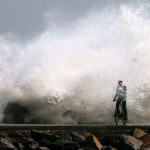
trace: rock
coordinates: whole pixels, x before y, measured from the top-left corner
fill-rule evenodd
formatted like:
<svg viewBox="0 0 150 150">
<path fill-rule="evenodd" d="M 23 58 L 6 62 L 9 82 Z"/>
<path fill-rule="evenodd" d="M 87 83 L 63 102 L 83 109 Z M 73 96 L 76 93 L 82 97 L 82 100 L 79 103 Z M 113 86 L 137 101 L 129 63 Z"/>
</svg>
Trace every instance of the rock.
<svg viewBox="0 0 150 150">
<path fill-rule="evenodd" d="M 73 141 L 80 142 L 81 143 L 86 141 L 86 138 L 82 135 L 77 132 L 72 132 L 73 137 Z"/>
<path fill-rule="evenodd" d="M 59 135 L 62 137 L 63 137 L 63 139 L 72 141 L 72 133 L 69 131 L 70 132 L 66 131 L 68 132 L 63 132 L 63 133 Z"/>
<path fill-rule="evenodd" d="M 49 148 L 45 147 L 40 147 L 40 150 L 51 150 Z"/>
<path fill-rule="evenodd" d="M 143 142 L 143 145 L 141 146 L 146 147 L 150 147 L 150 135 L 148 134 L 146 134 L 140 138 L 138 139 Z"/>
<path fill-rule="evenodd" d="M 133 136 L 137 138 L 138 139 L 143 142 L 143 145 L 141 146 L 146 147 L 150 147 L 150 135 L 143 131 L 144 130 L 138 129 L 136 128 L 133 132 Z"/>
<path fill-rule="evenodd" d="M 33 142 L 29 144 L 25 144 L 24 147 L 25 150 L 27 149 L 28 150 L 40 150 L 39 145 L 37 142 Z"/>
<path fill-rule="evenodd" d="M 61 144 L 56 143 L 52 143 L 47 147 L 51 149 L 49 150 L 64 150 L 63 145 Z"/>
<path fill-rule="evenodd" d="M 59 139 L 55 141 L 54 144 L 62 145 L 62 147 L 66 150 L 76 150 L 80 148 L 79 144 L 76 142 L 71 141 L 67 140 Z M 50 149 L 51 149 L 51 148 L 50 147 Z"/>
<path fill-rule="evenodd" d="M 136 128 L 136 129 L 131 132 L 133 132 L 132 135 L 133 136 L 138 139 L 139 139 L 145 135 L 147 134 L 147 133 L 140 129 Z"/>
<path fill-rule="evenodd" d="M 39 147 L 39 143 L 38 143 L 35 141 L 33 141 L 35 140 L 29 137 L 20 137 L 22 138 L 17 138 L 13 139 L 13 144 L 18 148 L 16 149 L 23 150 L 27 150 L 25 149 L 30 150 L 40 150 Z"/>
<path fill-rule="evenodd" d="M 103 146 L 102 150 L 117 150 L 117 149 L 110 146 Z"/>
<path fill-rule="evenodd" d="M 73 133 L 73 140 L 80 143 L 81 147 L 84 147 L 84 149 L 88 147 L 89 148 L 93 149 L 100 150 L 102 149 L 102 145 L 101 144 L 96 137 L 89 132 L 79 132 L 81 133 L 77 132 L 73 132 L 72 135 Z"/>
<path fill-rule="evenodd" d="M 36 141 L 33 141 L 35 140 L 29 137 L 24 137 L 20 138 L 14 140 L 17 142 L 18 141 L 22 143 L 23 144 L 30 144 Z"/>
<path fill-rule="evenodd" d="M 136 138 L 129 135 L 123 134 L 119 134 L 117 135 L 113 135 L 107 136 L 105 137 L 105 141 L 104 141 L 106 145 L 112 145 L 110 146 L 114 147 L 118 149 L 125 150 L 139 150 L 141 147 L 143 143 L 143 142 L 137 139 Z"/>
<path fill-rule="evenodd" d="M 143 147 L 139 150 L 150 150 L 150 148 Z"/>
<path fill-rule="evenodd" d="M 84 138 L 86 139 L 91 135 L 93 135 L 89 132 L 82 132 L 82 136 L 86 137 Z"/>
<path fill-rule="evenodd" d="M 13 142 L 13 144 L 17 149 L 18 150 L 24 150 L 24 147 L 22 143 L 17 142 Z"/>
<path fill-rule="evenodd" d="M 17 138 L 24 137 L 28 137 L 28 135 L 24 132 L 12 133 L 10 131 L 7 135 L 11 138 Z"/>
<path fill-rule="evenodd" d="M 77 150 L 97 150 L 95 148 L 89 147 L 83 147 L 79 149 Z"/>
<path fill-rule="evenodd" d="M 0 138 L 4 138 L 10 140 L 12 139 L 5 133 L 0 133 Z"/>
<path fill-rule="evenodd" d="M 17 149 L 9 139 L 5 138 L 2 138 L 1 136 L 0 141 L 0 150 L 17 150 Z"/>
<path fill-rule="evenodd" d="M 44 138 L 45 139 L 40 139 L 38 142 L 40 146 L 47 147 L 52 143 L 48 140 Z"/>
<path fill-rule="evenodd" d="M 102 145 L 101 144 L 94 135 L 92 135 L 92 134 L 88 136 L 86 140 L 86 145 L 90 147 L 92 147 L 98 150 L 101 150 L 102 149 Z"/>
<path fill-rule="evenodd" d="M 48 141 L 53 142 L 58 138 L 54 135 L 50 134 L 37 131 L 31 131 L 30 134 L 34 140 L 39 141 L 39 140 L 44 138 L 50 140 Z"/>
<path fill-rule="evenodd" d="M 58 138 L 62 138 L 66 140 L 72 141 L 73 139 L 73 132 L 71 131 L 64 131 L 58 135 L 61 136 Z"/>
<path fill-rule="evenodd" d="M 19 137 L 21 138 L 16 138 L 12 139 L 12 142 L 17 149 L 19 150 L 23 150 L 29 148 L 27 149 L 31 149 L 32 145 L 31 147 L 32 143 L 36 143 L 35 142 L 32 138 L 28 137 Z"/>
</svg>

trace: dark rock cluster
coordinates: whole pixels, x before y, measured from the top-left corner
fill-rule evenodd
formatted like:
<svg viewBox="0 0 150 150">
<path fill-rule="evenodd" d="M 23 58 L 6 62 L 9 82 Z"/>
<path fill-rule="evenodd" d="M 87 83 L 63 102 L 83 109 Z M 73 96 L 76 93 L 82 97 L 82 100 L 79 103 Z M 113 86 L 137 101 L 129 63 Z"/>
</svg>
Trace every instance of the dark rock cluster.
<svg viewBox="0 0 150 150">
<path fill-rule="evenodd" d="M 0 131 L 0 150 L 150 150 L 150 135 L 142 130 L 138 129 L 135 129 L 128 134 L 121 133 L 123 134 L 102 135 L 104 136 L 100 138 L 100 134 L 99 137 L 94 136 L 92 133 L 84 131 L 58 131 L 52 130 L 54 131 L 46 130 L 18 130 L 4 131 Z"/>
</svg>

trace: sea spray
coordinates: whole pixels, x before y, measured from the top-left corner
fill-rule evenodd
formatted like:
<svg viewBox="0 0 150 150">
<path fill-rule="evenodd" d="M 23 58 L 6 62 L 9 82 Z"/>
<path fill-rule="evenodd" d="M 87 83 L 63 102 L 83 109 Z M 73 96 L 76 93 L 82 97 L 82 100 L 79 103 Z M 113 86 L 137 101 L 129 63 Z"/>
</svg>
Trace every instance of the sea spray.
<svg viewBox="0 0 150 150">
<path fill-rule="evenodd" d="M 150 47 L 149 43 L 150 39 L 150 21 L 148 17 L 148 13 L 147 5 L 141 3 L 138 7 L 122 4 L 118 7 L 108 6 L 102 10 L 95 10 L 94 8 L 84 16 L 79 17 L 76 21 L 66 27 L 47 28 L 41 35 L 24 44 L 10 41 L 6 36 L 0 36 L 0 90 L 1 116 L 3 122 L 10 123 L 17 123 L 17 121 L 9 120 L 9 115 L 12 114 L 13 109 L 9 109 L 13 102 L 18 104 L 14 105 L 26 109 L 24 120 L 21 120 L 21 123 L 97 123 L 114 124 L 113 114 L 116 105 L 112 101 L 116 91 L 117 81 L 122 79 L 127 88 L 127 105 L 129 118 L 133 123 L 146 122 L 150 121 L 147 117 L 149 114 L 148 108 L 143 104 L 150 100 L 147 98 L 137 102 L 137 94 L 136 90 L 144 85 L 150 85 L 150 73 L 149 69 L 150 59 Z M 19 114 L 14 113 L 14 116 Z"/>
</svg>

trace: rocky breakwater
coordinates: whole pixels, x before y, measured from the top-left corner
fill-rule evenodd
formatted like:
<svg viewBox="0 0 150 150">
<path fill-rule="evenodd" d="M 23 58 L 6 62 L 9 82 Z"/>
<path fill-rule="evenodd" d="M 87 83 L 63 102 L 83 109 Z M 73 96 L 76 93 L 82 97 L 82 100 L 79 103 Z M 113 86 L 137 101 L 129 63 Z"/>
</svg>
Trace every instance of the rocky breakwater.
<svg viewBox="0 0 150 150">
<path fill-rule="evenodd" d="M 135 130 L 129 132 L 129 134 L 123 134 L 125 133 L 119 134 L 104 135 L 101 138 L 102 134 L 97 137 L 92 134 L 92 133 L 84 131 L 58 131 L 52 130 L 54 131 L 48 130 L 18 130 L 4 131 L 0 131 L 0 150 L 150 150 L 150 135 L 142 130 L 140 129 L 133 129 Z"/>
</svg>

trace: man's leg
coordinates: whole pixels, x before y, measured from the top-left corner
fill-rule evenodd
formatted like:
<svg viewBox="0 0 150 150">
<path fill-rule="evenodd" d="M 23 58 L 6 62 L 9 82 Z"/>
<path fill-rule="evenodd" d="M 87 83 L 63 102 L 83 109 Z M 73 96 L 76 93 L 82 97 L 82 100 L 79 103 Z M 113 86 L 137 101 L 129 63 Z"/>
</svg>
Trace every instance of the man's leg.
<svg viewBox="0 0 150 150">
<path fill-rule="evenodd" d="M 120 114 L 120 111 L 119 106 L 121 102 L 122 101 L 117 101 L 116 104 L 116 109 L 118 114 Z"/>
<path fill-rule="evenodd" d="M 121 102 L 124 104 L 122 105 L 123 107 L 124 114 L 127 119 L 127 112 L 126 105 L 126 101 Z"/>
</svg>

